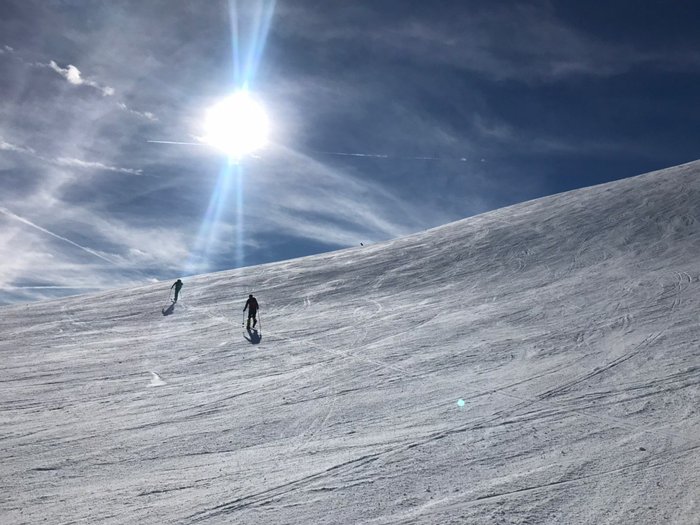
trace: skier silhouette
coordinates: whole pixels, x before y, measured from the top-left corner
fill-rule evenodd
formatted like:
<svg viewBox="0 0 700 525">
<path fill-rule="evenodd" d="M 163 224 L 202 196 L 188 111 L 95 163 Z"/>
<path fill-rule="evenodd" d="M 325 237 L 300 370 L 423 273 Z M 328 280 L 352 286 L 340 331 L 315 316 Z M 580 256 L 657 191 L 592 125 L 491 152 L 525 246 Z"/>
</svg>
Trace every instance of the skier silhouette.
<svg viewBox="0 0 700 525">
<path fill-rule="evenodd" d="M 179 293 L 183 285 L 182 281 L 179 278 L 171 287 L 171 291 L 174 287 L 175 289 L 175 293 L 174 297 L 173 302 L 177 302 Z"/>
<path fill-rule="evenodd" d="M 256 316 L 259 306 L 257 301 L 251 293 L 244 307 L 243 311 L 245 312 L 246 309 L 248 309 L 247 329 L 250 330 L 251 326 L 251 318 L 253 321 L 253 328 L 257 325 L 257 320 Z"/>
</svg>

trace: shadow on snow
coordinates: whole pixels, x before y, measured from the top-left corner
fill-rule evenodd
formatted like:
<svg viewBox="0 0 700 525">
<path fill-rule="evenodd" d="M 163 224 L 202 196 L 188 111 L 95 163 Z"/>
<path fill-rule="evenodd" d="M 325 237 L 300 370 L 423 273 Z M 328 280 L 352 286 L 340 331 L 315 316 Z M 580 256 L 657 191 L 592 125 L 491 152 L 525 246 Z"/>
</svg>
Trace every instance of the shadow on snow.
<svg viewBox="0 0 700 525">
<path fill-rule="evenodd" d="M 247 329 L 247 335 L 244 334 L 244 338 L 253 344 L 258 344 L 261 342 L 262 338 L 262 334 L 257 330 L 253 328 L 254 329 Z"/>
<path fill-rule="evenodd" d="M 167 309 L 165 308 L 162 309 L 162 314 L 165 316 L 167 316 L 173 313 L 174 311 L 175 305 L 174 301 Z"/>
</svg>

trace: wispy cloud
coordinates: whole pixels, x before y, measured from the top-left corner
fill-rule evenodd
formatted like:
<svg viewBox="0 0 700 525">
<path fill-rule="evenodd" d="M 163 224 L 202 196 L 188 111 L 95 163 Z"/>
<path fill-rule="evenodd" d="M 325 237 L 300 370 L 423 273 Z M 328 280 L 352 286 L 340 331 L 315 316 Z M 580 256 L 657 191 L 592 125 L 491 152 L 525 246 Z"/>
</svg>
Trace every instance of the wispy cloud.
<svg viewBox="0 0 700 525">
<path fill-rule="evenodd" d="M 554 82 L 577 76 L 606 77 L 621 74 L 641 65 L 662 69 L 681 68 L 700 63 L 700 53 L 683 50 L 662 50 L 598 38 L 558 17 L 551 3 L 544 0 L 526 3 L 494 3 L 469 9 L 457 3 L 441 12 L 441 16 L 428 16 L 421 10 L 396 11 L 390 19 L 379 5 L 349 4 L 342 8 L 348 24 L 327 24 L 328 13 L 289 5 L 280 8 L 287 23 L 279 29 L 300 39 L 316 41 L 319 54 L 325 54 L 326 49 L 348 45 L 357 50 L 415 64 L 421 67 L 444 65 L 479 74 L 491 80 L 517 80 L 533 84 Z"/>
<path fill-rule="evenodd" d="M 91 87 L 101 92 L 103 96 L 112 96 L 115 92 L 114 88 L 99 83 L 93 80 L 83 78 L 79 69 L 70 63 L 66 68 L 60 67 L 55 61 L 51 60 L 48 65 L 51 69 L 55 71 L 67 80 L 71 84 L 79 86 L 83 85 Z"/>
<path fill-rule="evenodd" d="M 574 135 L 554 135 L 538 130 L 520 128 L 494 117 L 487 118 L 479 114 L 475 114 L 473 121 L 473 126 L 477 134 L 483 139 L 482 143 L 484 148 L 489 150 L 504 149 L 511 153 L 524 152 L 531 154 L 567 154 L 627 152 L 636 156 L 644 156 L 650 153 L 632 140 L 624 137 L 618 137 L 613 140 L 602 138 L 581 138 Z"/>
<path fill-rule="evenodd" d="M 86 247 L 71 240 L 55 233 L 43 227 L 38 225 L 31 221 L 12 212 L 6 208 L 0 206 L 0 212 L 8 217 L 27 225 L 42 232 L 62 241 L 63 241 L 111 264 L 115 264 L 115 262 L 109 258 L 90 248 Z"/>
<path fill-rule="evenodd" d="M 91 169 L 103 170 L 134 175 L 141 175 L 143 172 L 139 169 L 126 168 L 107 165 L 99 162 L 80 160 L 82 159 L 59 157 L 53 160 L 57 165 L 64 166 Z"/>
<path fill-rule="evenodd" d="M 87 161 L 82 159 L 67 157 L 47 157 L 38 153 L 34 148 L 23 146 L 8 142 L 0 137 L 0 151 L 8 151 L 31 156 L 39 160 L 59 166 L 108 171 L 132 175 L 143 175 L 143 170 L 139 169 L 115 166 L 95 161 Z"/>
<path fill-rule="evenodd" d="M 174 275 L 178 273 L 179 262 L 186 260 L 188 242 L 185 233 L 176 228 L 158 225 L 137 225 L 110 217 L 103 217 L 100 208 L 96 209 L 86 206 L 70 206 L 50 196 L 35 195 L 15 204 L 17 209 L 0 206 L 0 251 L 3 255 L 3 262 L 0 266 L 0 303 L 22 300 L 32 300 L 65 295 L 66 290 L 75 292 L 103 289 L 140 282 L 155 282 L 154 275 Z M 91 244 L 110 247 L 109 252 L 87 245 L 83 239 L 87 239 Z M 71 233 L 59 234 L 55 229 L 60 226 L 61 230 Z M 167 242 L 154 242 L 154 239 L 167 239 Z"/>
<path fill-rule="evenodd" d="M 115 93 L 115 89 L 109 86 L 103 85 L 93 80 L 84 79 L 79 69 L 73 65 L 68 65 L 65 69 L 58 66 L 55 61 L 51 60 L 48 65 L 51 69 L 55 71 L 65 78 L 70 84 L 79 86 L 83 85 L 91 87 L 101 92 L 103 96 L 113 96 Z M 132 108 L 123 102 L 117 102 L 117 106 L 128 113 L 153 122 L 159 121 L 154 113 L 147 111 L 139 111 Z"/>
<path fill-rule="evenodd" d="M 293 237 L 304 238 L 334 246 L 352 246 L 362 241 L 389 239 L 445 222 L 448 218 L 447 214 L 427 208 L 421 209 L 420 202 L 406 202 L 386 188 L 379 184 L 330 167 L 308 156 L 290 149 L 279 146 L 269 153 L 275 163 L 285 166 L 283 172 L 261 168 L 255 171 L 256 189 L 252 196 L 254 200 L 250 207 L 248 220 L 259 233 L 269 232 L 284 233 Z"/>
<path fill-rule="evenodd" d="M 47 62 L 25 60 L 12 46 L 5 45 L 0 48 L 0 55 L 4 54 L 9 55 L 15 60 L 27 67 L 43 69 L 50 69 L 58 74 L 62 77 L 70 84 L 76 86 L 86 86 L 99 92 L 104 97 L 114 97 L 116 93 L 116 89 L 92 79 L 84 77 L 80 69 L 74 65 L 70 64 L 65 67 L 59 66 L 57 62 L 53 60 Z M 149 121 L 154 122 L 158 121 L 157 115 L 150 111 L 140 111 L 129 106 L 124 101 L 115 101 L 117 107 L 130 114 Z"/>
<path fill-rule="evenodd" d="M 36 154 L 35 150 L 31 148 L 27 147 L 21 146 L 7 142 L 0 138 L 0 150 L 27 154 L 35 156 Z"/>
<path fill-rule="evenodd" d="M 159 120 L 154 113 L 147 111 L 143 112 L 135 110 L 129 107 L 123 102 L 119 102 L 118 105 L 119 108 L 129 113 L 138 117 L 146 119 L 150 121 L 155 122 Z"/>
</svg>

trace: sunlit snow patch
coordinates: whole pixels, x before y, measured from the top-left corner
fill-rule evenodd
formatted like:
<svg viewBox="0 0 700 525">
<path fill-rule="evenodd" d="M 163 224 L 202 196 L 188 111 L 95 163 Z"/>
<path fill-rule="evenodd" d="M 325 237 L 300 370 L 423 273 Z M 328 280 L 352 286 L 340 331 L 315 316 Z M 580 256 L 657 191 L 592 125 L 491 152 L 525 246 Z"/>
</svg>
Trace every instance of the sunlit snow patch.
<svg viewBox="0 0 700 525">
<path fill-rule="evenodd" d="M 152 372 L 150 372 L 152 376 L 151 381 L 149 385 L 149 387 L 153 387 L 165 385 L 166 384 L 157 373 L 150 371 Z"/>
</svg>

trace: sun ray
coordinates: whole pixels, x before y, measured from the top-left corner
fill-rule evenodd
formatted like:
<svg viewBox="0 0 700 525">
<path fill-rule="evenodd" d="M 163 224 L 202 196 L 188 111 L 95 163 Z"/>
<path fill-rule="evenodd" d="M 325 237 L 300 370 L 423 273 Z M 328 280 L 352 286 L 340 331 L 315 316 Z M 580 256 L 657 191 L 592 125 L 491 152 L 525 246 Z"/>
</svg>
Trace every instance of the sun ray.
<svg viewBox="0 0 700 525">
<path fill-rule="evenodd" d="M 275 0 L 260 0 L 256 3 L 247 40 L 243 36 L 244 21 L 237 0 L 229 0 L 229 12 L 231 36 L 232 95 L 222 102 L 221 113 L 208 115 L 211 119 L 207 143 L 216 146 L 227 154 L 227 158 L 220 172 L 201 223 L 186 267 L 190 274 L 214 269 L 211 264 L 219 256 L 222 228 L 225 223 L 233 223 L 234 258 L 236 267 L 245 265 L 244 191 L 244 157 L 264 144 L 268 130 L 267 118 L 262 107 L 249 93 L 255 79 L 264 50 L 276 4 Z M 229 205 L 232 190 L 234 201 L 233 211 Z"/>
</svg>

